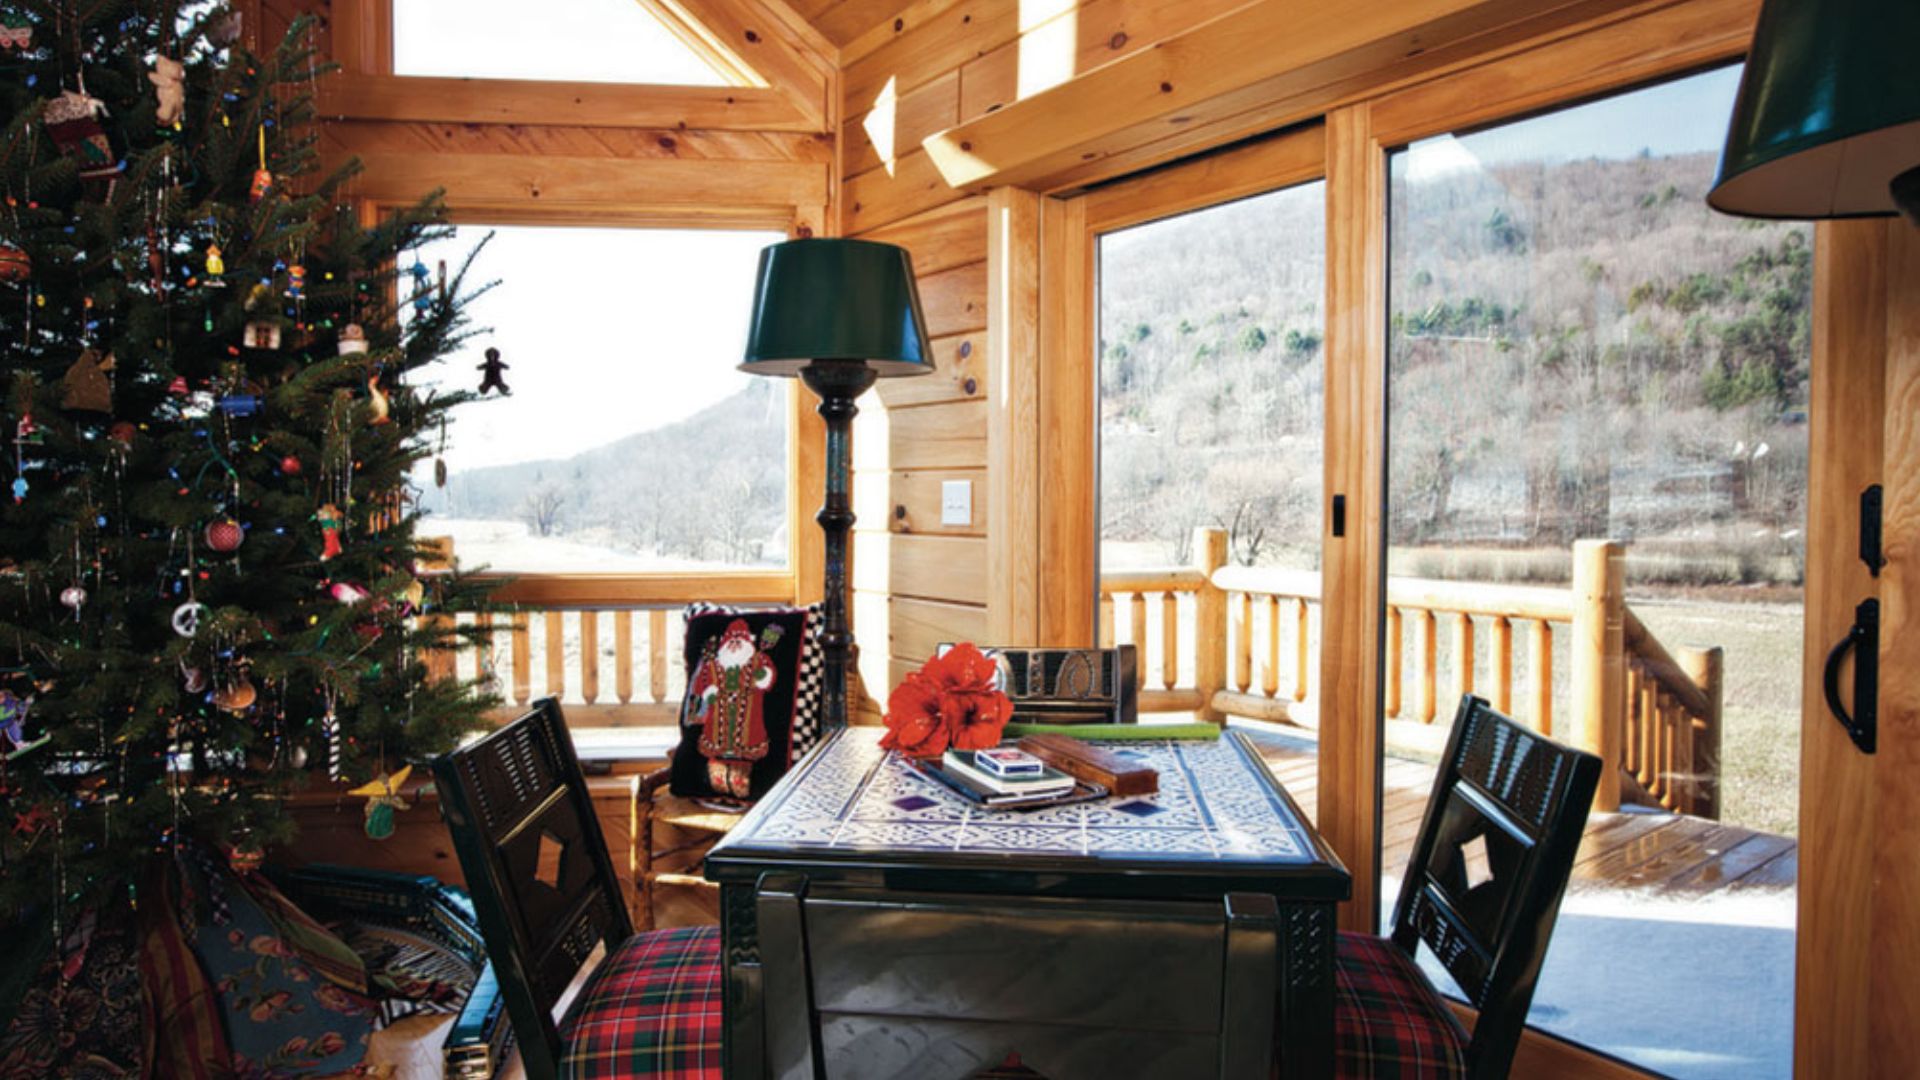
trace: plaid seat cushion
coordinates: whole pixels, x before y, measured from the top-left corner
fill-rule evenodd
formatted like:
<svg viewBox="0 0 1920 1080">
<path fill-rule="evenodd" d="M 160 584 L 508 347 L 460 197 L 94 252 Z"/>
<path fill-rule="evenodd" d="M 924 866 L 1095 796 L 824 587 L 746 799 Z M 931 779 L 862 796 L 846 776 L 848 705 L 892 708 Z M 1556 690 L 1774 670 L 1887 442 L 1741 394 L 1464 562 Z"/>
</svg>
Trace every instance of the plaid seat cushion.
<svg viewBox="0 0 1920 1080">
<path fill-rule="evenodd" d="M 1465 1050 L 1469 1037 L 1452 1012 L 1409 957 L 1385 938 L 1343 932 L 1338 935 L 1336 954 L 1336 1075 L 1344 1080 L 1441 1080 L 1466 1076 Z"/>
<path fill-rule="evenodd" d="M 717 927 L 674 928 L 638 934 L 620 946 L 593 975 L 563 1023 L 561 1033 L 567 1047 L 562 1075 L 577 1080 L 612 1080 L 616 1078 L 657 1078 L 661 1080 L 719 1080 L 721 1073 L 722 1007 L 720 936 Z"/>
</svg>

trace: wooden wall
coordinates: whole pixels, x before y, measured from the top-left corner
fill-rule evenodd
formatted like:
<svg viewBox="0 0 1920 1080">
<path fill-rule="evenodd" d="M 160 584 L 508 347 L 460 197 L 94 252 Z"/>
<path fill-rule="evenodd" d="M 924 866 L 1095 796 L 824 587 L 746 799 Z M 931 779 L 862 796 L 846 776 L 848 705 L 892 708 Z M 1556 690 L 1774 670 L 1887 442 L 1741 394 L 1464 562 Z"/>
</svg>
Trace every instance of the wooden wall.
<svg viewBox="0 0 1920 1080">
<path fill-rule="evenodd" d="M 936 0 L 908 5 L 852 0 L 826 4 L 797 0 L 795 8 L 841 46 L 841 226 L 844 234 L 901 244 L 912 252 L 934 336 L 939 373 L 924 379 L 882 381 L 856 426 L 856 630 L 862 643 L 862 672 L 876 693 L 925 660 L 940 641 L 992 639 L 986 602 L 996 587 L 989 579 L 989 549 L 997 525 L 989 511 L 989 420 L 1013 404 L 993 397 L 1012 379 L 988 377 L 1007 359 L 992 355 L 989 319 L 1005 317 L 1007 303 L 988 303 L 989 197 L 948 188 L 921 148 L 921 140 L 1244 3 L 1234 0 L 1059 0 L 1037 5 L 1016 0 Z M 942 480 L 972 480 L 973 523 L 963 527 L 939 524 Z"/>
</svg>

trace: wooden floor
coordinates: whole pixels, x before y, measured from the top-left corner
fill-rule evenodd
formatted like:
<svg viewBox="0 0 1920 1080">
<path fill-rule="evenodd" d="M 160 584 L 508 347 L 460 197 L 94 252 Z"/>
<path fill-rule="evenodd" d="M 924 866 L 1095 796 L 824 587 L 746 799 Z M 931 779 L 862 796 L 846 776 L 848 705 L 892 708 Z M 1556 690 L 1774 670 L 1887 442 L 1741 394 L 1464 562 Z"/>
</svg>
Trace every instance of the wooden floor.
<svg viewBox="0 0 1920 1080">
<path fill-rule="evenodd" d="M 1590 820 L 1574 872 L 1574 887 L 1608 887 L 1643 889 L 1676 897 L 1743 889 L 1792 887 L 1797 869 L 1797 845 L 1794 839 L 1672 813 L 1631 810 L 1595 815 Z M 1431 765 L 1389 756 L 1384 766 L 1383 835 L 1383 875 L 1398 881 L 1402 875 L 1431 791 L 1434 773 Z M 1247 730 L 1277 777 L 1309 816 L 1315 814 L 1318 784 L 1316 747 L 1311 739 Z"/>
</svg>

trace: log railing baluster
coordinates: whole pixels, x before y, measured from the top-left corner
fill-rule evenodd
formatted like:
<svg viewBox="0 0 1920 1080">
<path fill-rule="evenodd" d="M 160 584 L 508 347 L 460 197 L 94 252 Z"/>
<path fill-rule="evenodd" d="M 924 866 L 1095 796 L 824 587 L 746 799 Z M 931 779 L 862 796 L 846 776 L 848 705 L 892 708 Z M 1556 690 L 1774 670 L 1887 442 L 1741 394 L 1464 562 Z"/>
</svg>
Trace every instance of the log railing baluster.
<svg viewBox="0 0 1920 1080">
<path fill-rule="evenodd" d="M 1309 606 L 1306 598 L 1294 598 L 1296 632 L 1295 637 L 1296 669 L 1293 695 L 1295 702 L 1303 702 L 1308 695 L 1310 674 L 1310 629 Z"/>
<path fill-rule="evenodd" d="M 1277 697 L 1279 692 L 1279 678 L 1278 669 L 1281 651 L 1280 644 L 1280 603 L 1278 595 L 1269 595 L 1265 601 L 1268 636 L 1262 682 L 1263 695 L 1271 699 Z"/>
<path fill-rule="evenodd" d="M 1171 589 L 1162 594 L 1161 612 L 1162 624 L 1162 686 L 1166 689 L 1173 689 L 1180 680 L 1180 647 L 1178 594 Z"/>
<path fill-rule="evenodd" d="M 629 705 L 632 699 L 633 682 L 632 611 L 623 609 L 613 612 L 615 649 L 615 683 L 616 699 L 620 705 Z"/>
<path fill-rule="evenodd" d="M 1416 616 L 1416 625 L 1419 637 L 1420 693 L 1418 718 L 1422 724 L 1431 724 L 1437 716 L 1437 630 L 1435 614 L 1430 610 L 1422 608 Z"/>
<path fill-rule="evenodd" d="M 1512 715 L 1512 624 L 1509 618 L 1503 615 L 1494 617 L 1491 622 L 1491 636 L 1489 645 L 1492 686 L 1492 700 L 1495 708 L 1503 714 Z"/>
<path fill-rule="evenodd" d="M 1401 608 L 1389 605 L 1386 612 L 1385 635 L 1386 655 L 1384 697 L 1384 712 L 1389 717 L 1399 719 L 1402 707 L 1403 648 L 1402 617 Z"/>
<path fill-rule="evenodd" d="M 599 612 L 584 609 L 579 615 L 581 651 L 580 658 L 582 700 L 589 705 L 595 704 L 599 695 Z"/>
<path fill-rule="evenodd" d="M 1234 685 L 1237 691 L 1245 694 L 1252 684 L 1252 607 L 1250 593 L 1235 593 L 1232 601 L 1233 619 L 1233 631 L 1235 638 Z"/>
<path fill-rule="evenodd" d="M 664 703 L 668 698 L 668 635 L 667 612 L 663 609 L 655 609 L 649 612 L 648 644 L 649 654 L 649 692 L 653 703 Z"/>
</svg>

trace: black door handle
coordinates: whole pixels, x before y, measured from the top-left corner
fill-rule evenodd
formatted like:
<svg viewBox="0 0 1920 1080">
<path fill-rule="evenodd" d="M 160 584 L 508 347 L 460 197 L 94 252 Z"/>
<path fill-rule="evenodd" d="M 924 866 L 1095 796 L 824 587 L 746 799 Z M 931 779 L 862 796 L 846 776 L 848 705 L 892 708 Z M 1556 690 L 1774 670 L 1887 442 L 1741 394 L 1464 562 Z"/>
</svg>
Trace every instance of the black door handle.
<svg viewBox="0 0 1920 1080">
<path fill-rule="evenodd" d="M 1879 618 L 1879 605 L 1876 599 L 1866 599 L 1856 607 L 1856 619 L 1846 635 L 1830 652 L 1824 668 L 1823 686 L 1827 705 L 1860 750 L 1867 754 L 1875 754 L 1877 743 L 1877 685 Z M 1849 653 L 1854 655 L 1853 710 L 1850 716 L 1841 698 L 1839 688 L 1840 671 Z"/>
</svg>

